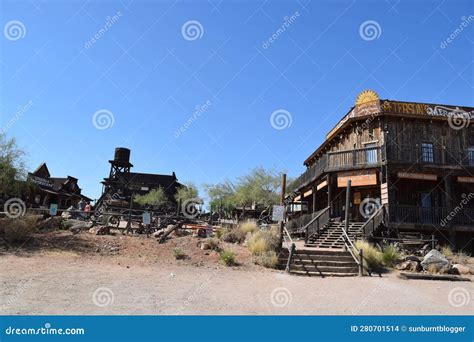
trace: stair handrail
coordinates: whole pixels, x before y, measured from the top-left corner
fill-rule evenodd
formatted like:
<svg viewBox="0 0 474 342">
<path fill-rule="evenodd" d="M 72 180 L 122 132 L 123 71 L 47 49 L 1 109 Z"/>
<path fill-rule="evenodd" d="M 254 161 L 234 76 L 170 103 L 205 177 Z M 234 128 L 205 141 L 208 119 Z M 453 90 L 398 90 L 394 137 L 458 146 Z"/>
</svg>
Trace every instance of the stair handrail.
<svg viewBox="0 0 474 342">
<path fill-rule="evenodd" d="M 385 209 L 385 205 L 382 205 L 376 210 L 362 226 L 359 231 L 363 231 L 364 237 L 368 237 L 368 233 L 366 231 L 369 226 L 372 225 L 371 233 L 375 230 L 375 221 L 379 221 L 377 225 L 381 224 L 385 219 L 385 215 L 386 211 Z"/>
<path fill-rule="evenodd" d="M 369 275 L 371 275 L 371 271 L 364 265 L 363 260 L 363 253 L 362 249 L 358 249 L 354 244 L 347 233 L 344 227 L 340 226 L 343 234 L 343 239 L 345 247 L 350 253 L 352 257 L 357 264 L 359 269 L 359 276 L 363 276 L 363 268 L 367 271 Z M 356 251 L 357 255 L 354 255 Z"/>
<path fill-rule="evenodd" d="M 320 211 L 317 215 L 304 226 L 298 231 L 304 231 L 305 233 L 305 243 L 306 243 L 309 237 L 309 228 L 314 222 L 318 220 L 318 229 L 319 231 L 320 224 L 319 220 L 321 217 L 323 215 L 329 212 L 330 208 L 330 206 L 328 206 Z M 328 216 L 328 223 L 329 221 L 329 214 Z"/>
<path fill-rule="evenodd" d="M 292 239 L 290 234 L 284 225 L 283 230 L 283 240 L 289 253 L 287 263 L 285 270 L 285 272 L 290 273 L 290 270 L 293 257 L 296 250 L 296 246 Z M 287 239 L 288 238 L 290 242 L 290 244 L 288 244 Z"/>
</svg>

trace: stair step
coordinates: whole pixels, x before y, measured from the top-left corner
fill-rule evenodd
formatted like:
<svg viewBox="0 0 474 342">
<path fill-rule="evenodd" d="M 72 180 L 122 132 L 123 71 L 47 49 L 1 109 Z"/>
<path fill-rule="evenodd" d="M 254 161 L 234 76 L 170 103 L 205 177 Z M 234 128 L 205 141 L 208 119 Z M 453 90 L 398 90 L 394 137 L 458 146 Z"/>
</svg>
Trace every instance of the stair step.
<svg viewBox="0 0 474 342">
<path fill-rule="evenodd" d="M 326 273 L 316 272 L 311 272 L 295 270 L 291 270 L 291 274 L 300 275 L 322 277 L 349 277 L 356 276 L 359 274 L 357 273 L 338 273 L 330 272 Z"/>
</svg>

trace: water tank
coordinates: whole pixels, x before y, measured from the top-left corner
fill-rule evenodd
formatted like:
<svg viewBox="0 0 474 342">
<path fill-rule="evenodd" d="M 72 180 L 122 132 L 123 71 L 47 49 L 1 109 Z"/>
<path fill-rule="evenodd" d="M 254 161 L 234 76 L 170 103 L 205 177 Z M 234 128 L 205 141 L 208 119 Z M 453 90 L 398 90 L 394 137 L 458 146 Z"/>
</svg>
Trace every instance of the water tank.
<svg viewBox="0 0 474 342">
<path fill-rule="evenodd" d="M 113 161 L 115 165 L 121 166 L 125 166 L 130 165 L 130 153 L 131 153 L 130 149 L 121 147 L 119 147 L 115 149 L 114 161 Z"/>
</svg>

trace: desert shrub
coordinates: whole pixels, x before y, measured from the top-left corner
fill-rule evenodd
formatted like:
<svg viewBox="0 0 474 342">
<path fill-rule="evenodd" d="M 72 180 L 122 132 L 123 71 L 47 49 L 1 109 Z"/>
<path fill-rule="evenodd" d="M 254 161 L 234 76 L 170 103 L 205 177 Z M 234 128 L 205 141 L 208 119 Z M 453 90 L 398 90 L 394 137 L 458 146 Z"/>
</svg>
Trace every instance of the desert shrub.
<svg viewBox="0 0 474 342">
<path fill-rule="evenodd" d="M 241 243 L 245 240 L 246 234 L 247 233 L 245 233 L 239 229 L 232 228 L 230 229 L 225 229 L 222 234 L 221 239 L 226 242 L 231 243 Z"/>
<path fill-rule="evenodd" d="M 0 235 L 9 243 L 20 243 L 24 242 L 29 239 L 36 230 L 36 225 L 38 218 L 35 216 L 26 216 L 19 218 L 10 218 L 0 219 Z"/>
<path fill-rule="evenodd" d="M 254 262 L 259 265 L 269 268 L 276 268 L 276 267 L 278 263 L 278 259 L 277 255 L 275 251 L 268 251 L 260 254 L 254 255 Z"/>
<path fill-rule="evenodd" d="M 469 255 L 461 251 L 462 252 L 453 253 L 452 256 L 449 257 L 449 260 L 454 264 L 465 264 L 469 263 L 470 257 Z"/>
<path fill-rule="evenodd" d="M 356 248 L 363 251 L 363 255 L 366 265 L 369 269 L 376 270 L 382 268 L 383 264 L 383 259 L 381 251 L 366 241 L 362 240 L 358 240 L 355 244 Z"/>
<path fill-rule="evenodd" d="M 445 255 L 446 257 L 450 257 L 453 256 L 453 252 L 452 248 L 448 245 L 446 245 L 441 248 L 441 253 Z"/>
<path fill-rule="evenodd" d="M 215 229 L 214 232 L 214 234 L 217 239 L 221 239 L 224 232 L 224 230 L 222 229 Z"/>
<path fill-rule="evenodd" d="M 389 245 L 382 250 L 382 260 L 383 264 L 387 267 L 393 267 L 396 262 L 400 259 L 400 254 L 394 246 L 390 245 Z"/>
<path fill-rule="evenodd" d="M 248 242 L 248 247 L 253 255 L 261 254 L 266 252 L 273 251 L 278 247 L 279 243 L 279 237 L 276 229 L 272 229 L 270 230 L 259 230 L 253 234 Z"/>
<path fill-rule="evenodd" d="M 236 262 L 235 253 L 230 250 L 226 249 L 226 250 L 221 251 L 220 255 L 220 259 L 222 263 L 223 263 L 227 266 L 230 266 L 235 265 Z"/>
<path fill-rule="evenodd" d="M 254 222 L 250 221 L 247 221 L 239 226 L 239 230 L 243 231 L 242 232 L 242 233 L 246 234 L 249 232 L 253 233 L 259 230 L 258 225 Z"/>
<path fill-rule="evenodd" d="M 186 258 L 186 255 L 182 249 L 178 248 L 174 248 L 173 250 L 173 254 L 177 261 L 178 260 L 182 260 Z"/>
</svg>

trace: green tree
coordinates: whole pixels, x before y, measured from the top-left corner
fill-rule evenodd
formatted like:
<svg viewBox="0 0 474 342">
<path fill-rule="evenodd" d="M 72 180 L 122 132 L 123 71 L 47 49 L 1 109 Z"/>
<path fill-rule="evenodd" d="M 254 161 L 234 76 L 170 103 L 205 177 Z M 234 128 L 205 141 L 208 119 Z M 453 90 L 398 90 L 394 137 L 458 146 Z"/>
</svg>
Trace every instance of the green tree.
<svg viewBox="0 0 474 342">
<path fill-rule="evenodd" d="M 236 200 L 235 191 L 235 187 L 230 181 L 224 181 L 226 182 L 210 185 L 206 185 L 206 191 L 210 199 L 210 206 L 213 210 L 217 210 L 218 207 L 222 210 L 229 211 L 233 210 L 238 204 Z"/>
<path fill-rule="evenodd" d="M 0 198 L 18 197 L 21 196 L 24 191 L 26 191 L 29 185 L 27 182 L 24 182 L 26 178 L 26 170 L 23 158 L 24 158 L 24 151 L 19 148 L 14 139 L 7 139 L 6 135 L 0 132 Z"/>
<path fill-rule="evenodd" d="M 165 204 L 168 200 L 168 199 L 162 187 L 158 187 L 160 188 L 154 189 L 152 190 L 147 193 L 142 195 L 138 195 L 138 194 L 134 196 L 134 201 L 139 204 L 143 206 L 149 205 L 154 206 L 161 206 Z"/>
<path fill-rule="evenodd" d="M 188 200 L 193 200 L 193 202 L 198 203 L 202 203 L 202 201 L 199 196 L 198 190 L 196 186 L 192 184 L 186 184 L 185 186 L 178 188 L 178 189 L 175 195 L 175 201 L 183 203 Z"/>
<path fill-rule="evenodd" d="M 267 206 L 273 204 L 279 203 L 281 184 L 281 178 L 279 174 L 272 170 L 266 170 L 261 167 L 259 167 L 252 170 L 250 173 L 239 178 L 236 188 L 236 192 L 235 196 L 237 202 L 243 205 L 261 204 Z"/>
</svg>

